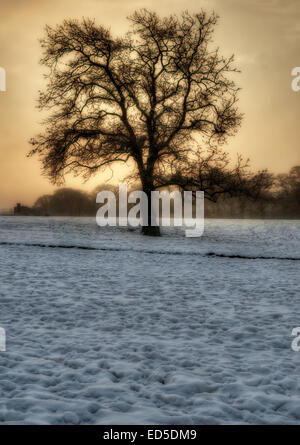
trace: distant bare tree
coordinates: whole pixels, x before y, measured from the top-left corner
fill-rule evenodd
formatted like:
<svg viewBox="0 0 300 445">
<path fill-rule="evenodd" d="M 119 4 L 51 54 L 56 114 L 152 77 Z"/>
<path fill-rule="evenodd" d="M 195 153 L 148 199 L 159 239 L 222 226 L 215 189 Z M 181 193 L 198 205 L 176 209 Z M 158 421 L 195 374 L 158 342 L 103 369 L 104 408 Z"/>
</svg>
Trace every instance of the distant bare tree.
<svg viewBox="0 0 300 445">
<path fill-rule="evenodd" d="M 41 196 L 35 201 L 34 208 L 40 210 L 42 214 L 50 215 L 51 211 L 51 201 L 52 195 L 47 194 Z"/>
<path fill-rule="evenodd" d="M 277 199 L 281 204 L 281 215 L 288 216 L 294 218 L 300 216 L 300 166 L 295 166 L 290 169 L 289 173 L 283 174 L 278 175 L 276 183 L 277 187 L 277 193 L 276 195 Z"/>
<path fill-rule="evenodd" d="M 217 22 L 217 16 L 203 11 L 197 14 L 184 13 L 163 18 L 148 10 L 136 11 L 130 18 L 131 30 L 124 38 L 113 38 L 109 30 L 87 19 L 81 21 L 67 20 L 57 27 L 46 27 L 46 36 L 42 41 L 43 57 L 41 61 L 49 70 L 47 77 L 48 83 L 45 92 L 40 93 L 39 105 L 41 109 L 50 110 L 45 132 L 30 141 L 33 147 L 29 155 L 38 154 L 41 159 L 44 171 L 54 183 L 61 183 L 65 174 L 71 172 L 86 178 L 112 163 L 133 161 L 136 174 L 149 198 L 152 191 L 170 179 L 171 171 L 167 168 L 175 163 L 181 170 L 177 174 L 179 187 L 189 184 L 189 179 L 201 170 L 201 162 L 197 167 L 193 153 L 199 153 L 199 145 L 208 147 L 216 153 L 217 147 L 224 143 L 228 136 L 234 135 L 241 122 L 241 116 L 237 108 L 237 88 L 232 76 L 237 70 L 233 65 L 234 57 L 225 58 L 221 56 L 218 49 L 211 48 L 212 33 Z M 227 188 L 228 173 L 216 168 L 205 175 L 207 197 L 214 198 Z M 145 234 L 158 235 L 159 229 L 150 226 L 142 228 Z M 236 170 L 230 178 L 237 176 L 241 170 Z M 151 217 L 150 198 L 149 203 L 149 222 Z M 164 170 L 166 179 L 161 178 Z M 199 187 L 202 182 L 199 175 Z"/>
<path fill-rule="evenodd" d="M 96 207 L 95 204 L 95 199 L 92 200 L 90 195 L 80 190 L 69 188 L 62 188 L 57 190 L 51 195 L 44 195 L 38 198 L 33 207 L 37 209 L 43 214 L 63 216 L 83 216 L 95 214 Z"/>
</svg>

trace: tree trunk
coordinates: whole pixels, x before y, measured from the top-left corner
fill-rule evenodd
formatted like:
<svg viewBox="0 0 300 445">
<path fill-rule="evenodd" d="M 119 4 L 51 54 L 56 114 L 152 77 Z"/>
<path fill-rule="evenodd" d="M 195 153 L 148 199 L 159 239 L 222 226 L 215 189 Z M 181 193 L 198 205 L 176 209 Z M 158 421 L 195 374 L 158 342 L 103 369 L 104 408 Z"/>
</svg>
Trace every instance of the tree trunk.
<svg viewBox="0 0 300 445">
<path fill-rule="evenodd" d="M 160 227 L 158 226 L 152 226 L 151 221 L 152 212 L 151 199 L 151 192 L 154 186 L 150 187 L 149 186 L 149 185 L 143 187 L 143 191 L 146 193 L 148 200 L 148 225 L 143 225 L 142 228 L 142 233 L 147 236 L 160 236 Z"/>
</svg>

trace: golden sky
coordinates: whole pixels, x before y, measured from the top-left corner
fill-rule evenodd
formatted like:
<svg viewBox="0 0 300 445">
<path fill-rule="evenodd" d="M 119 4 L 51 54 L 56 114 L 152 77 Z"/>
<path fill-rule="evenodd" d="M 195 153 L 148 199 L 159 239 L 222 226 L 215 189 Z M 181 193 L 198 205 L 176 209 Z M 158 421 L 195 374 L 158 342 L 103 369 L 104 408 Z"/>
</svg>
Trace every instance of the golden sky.
<svg viewBox="0 0 300 445">
<path fill-rule="evenodd" d="M 126 17 L 136 9 L 146 7 L 165 15 L 187 9 L 191 12 L 197 12 L 202 8 L 216 11 L 221 17 L 216 31 L 215 42 L 226 56 L 235 53 L 237 66 L 243 71 L 236 80 L 242 88 L 240 96 L 240 110 L 245 113 L 244 122 L 237 136 L 229 141 L 226 148 L 234 154 L 238 152 L 251 159 L 253 169 L 268 168 L 276 173 L 286 171 L 292 166 L 300 163 L 300 94 L 291 90 L 291 69 L 300 65 L 300 0 L 294 0 L 84 0 L 0 0 L 0 66 L 7 70 L 7 91 L 0 94 L 0 209 L 11 207 L 16 201 L 31 205 L 37 197 L 54 189 L 40 173 L 40 167 L 37 159 L 25 158 L 29 148 L 28 140 L 39 131 L 39 123 L 42 117 L 36 107 L 37 91 L 43 87 L 43 68 L 38 64 L 41 53 L 38 40 L 43 34 L 43 29 L 46 24 L 54 25 L 66 18 L 93 17 L 98 22 L 111 28 L 114 33 L 123 34 L 128 28 Z M 99 175 L 84 185 L 78 180 L 68 179 L 65 185 L 89 189 L 109 178 L 110 172 L 103 176 Z M 122 178 L 117 172 L 114 181 Z"/>
</svg>

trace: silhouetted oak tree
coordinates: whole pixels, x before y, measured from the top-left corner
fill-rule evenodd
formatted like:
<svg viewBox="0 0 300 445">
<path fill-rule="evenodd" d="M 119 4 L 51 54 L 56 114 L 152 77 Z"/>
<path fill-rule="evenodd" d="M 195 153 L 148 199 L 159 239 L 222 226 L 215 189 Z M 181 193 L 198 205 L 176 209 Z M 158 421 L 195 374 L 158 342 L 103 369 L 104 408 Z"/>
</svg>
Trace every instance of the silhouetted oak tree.
<svg viewBox="0 0 300 445">
<path fill-rule="evenodd" d="M 133 161 L 135 172 L 148 196 L 154 190 L 170 183 L 187 188 L 190 180 L 195 185 L 196 164 L 199 158 L 199 147 L 209 147 L 210 162 L 218 158 L 218 147 L 230 136 L 235 133 L 241 122 L 241 116 L 237 109 L 237 89 L 232 75 L 237 71 L 233 64 L 233 57 L 227 58 L 221 56 L 218 49 L 211 48 L 212 35 L 218 16 L 202 11 L 198 14 L 185 13 L 162 18 L 147 9 L 135 12 L 130 18 L 131 31 L 122 38 L 113 37 L 109 30 L 87 19 L 81 21 L 67 20 L 57 27 L 46 27 L 46 37 L 41 41 L 43 52 L 42 64 L 49 68 L 47 89 L 40 94 L 39 105 L 42 110 L 50 110 L 44 133 L 31 140 L 33 148 L 29 155 L 40 154 L 44 171 L 54 183 L 61 183 L 65 173 L 81 174 L 86 178 L 112 163 Z M 227 176 L 226 192 L 236 190 L 237 182 Z M 159 234 L 159 228 L 143 227 L 145 234 Z M 211 169 L 209 180 L 210 190 L 214 188 L 214 175 Z M 215 169 L 215 179 L 220 178 L 222 171 Z"/>
</svg>

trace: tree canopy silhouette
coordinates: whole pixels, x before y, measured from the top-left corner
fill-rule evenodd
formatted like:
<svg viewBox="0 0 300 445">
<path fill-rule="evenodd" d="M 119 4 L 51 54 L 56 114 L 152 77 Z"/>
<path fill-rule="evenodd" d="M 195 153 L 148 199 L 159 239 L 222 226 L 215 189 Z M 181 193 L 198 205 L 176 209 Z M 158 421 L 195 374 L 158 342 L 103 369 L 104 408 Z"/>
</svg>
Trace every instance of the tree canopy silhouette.
<svg viewBox="0 0 300 445">
<path fill-rule="evenodd" d="M 60 184 L 67 172 L 87 178 L 104 168 L 118 162 L 133 162 L 135 173 L 149 199 L 152 190 L 171 184 L 184 188 L 197 185 L 196 178 L 200 170 L 205 173 L 211 196 L 215 197 L 222 192 L 235 194 L 238 190 L 243 171 L 240 165 L 233 170 L 226 170 L 220 160 L 220 146 L 237 131 L 242 117 L 237 108 L 238 89 L 232 76 L 236 71 L 233 57 L 223 57 L 217 48 L 211 48 L 212 36 L 218 18 L 215 13 L 207 14 L 204 10 L 197 14 L 184 13 L 161 18 L 153 11 L 139 10 L 129 17 L 132 29 L 123 37 L 113 37 L 108 29 L 86 18 L 81 21 L 67 20 L 55 27 L 46 26 L 46 35 L 41 42 L 43 53 L 41 63 L 48 68 L 46 90 L 40 93 L 39 109 L 50 110 L 44 133 L 31 140 L 33 147 L 29 155 L 38 154 L 42 161 L 44 173 L 55 183 Z M 147 234 L 159 234 L 159 229 L 149 226 L 142 229 Z M 151 217 L 150 198 L 149 203 L 149 222 Z M 201 157 L 205 146 L 207 155 Z M 250 183 L 243 179 L 243 188 L 247 182 L 250 188 Z"/>
</svg>

